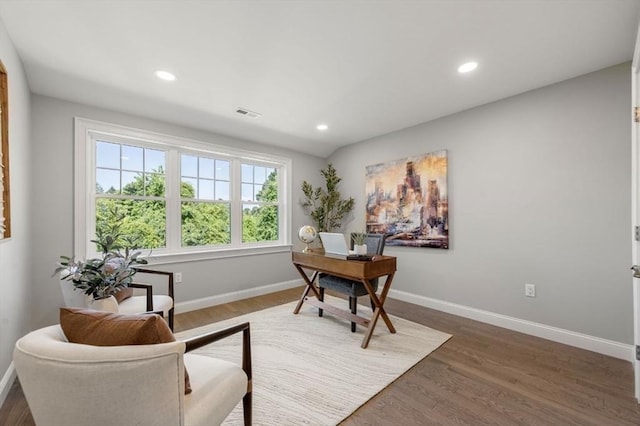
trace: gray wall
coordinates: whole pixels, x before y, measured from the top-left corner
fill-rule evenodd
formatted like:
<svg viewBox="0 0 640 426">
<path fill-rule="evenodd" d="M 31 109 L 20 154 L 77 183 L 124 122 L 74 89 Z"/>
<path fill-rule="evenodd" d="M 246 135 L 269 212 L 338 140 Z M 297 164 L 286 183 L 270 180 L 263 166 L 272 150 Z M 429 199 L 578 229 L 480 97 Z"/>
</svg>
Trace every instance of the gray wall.
<svg viewBox="0 0 640 426">
<path fill-rule="evenodd" d="M 30 94 L 22 64 L 6 32 L 4 25 L 0 20 L 0 59 L 8 72 L 9 94 L 9 147 L 12 235 L 9 239 L 0 240 L 0 379 L 8 380 L 7 372 L 12 360 L 12 353 L 15 341 L 29 330 L 30 302 L 30 270 L 32 259 L 30 247 L 30 170 Z M 0 394 L 0 404 L 4 398 L 4 394 Z M 11 386 L 9 381 L 6 391 Z"/>
<path fill-rule="evenodd" d="M 349 226 L 353 231 L 364 225 L 364 166 L 447 148 L 449 159 L 449 206 L 451 231 L 450 250 L 389 247 L 385 253 L 398 256 L 398 272 L 394 281 L 394 289 L 629 344 L 633 342 L 632 288 L 629 267 L 631 263 L 631 205 L 630 64 L 613 67 L 340 149 L 329 158 L 343 178 L 342 191 L 357 197 L 356 220 Z M 537 298 L 524 298 L 524 283 L 536 284 Z"/>
<path fill-rule="evenodd" d="M 31 160 L 31 169 L 34 182 L 34 197 L 33 220 L 34 246 L 31 257 L 41 260 L 33 265 L 33 326 L 37 327 L 57 322 L 58 308 L 63 302 L 57 278 L 51 276 L 59 255 L 73 253 L 73 118 L 77 116 L 228 146 L 292 158 L 293 220 L 292 229 L 296 230 L 307 222 L 298 202 L 299 190 L 302 180 L 314 179 L 325 163 L 323 159 L 291 151 L 275 148 L 133 116 L 42 96 L 34 95 L 32 99 L 33 109 L 33 132 L 34 154 Z M 177 303 L 298 279 L 297 273 L 290 263 L 290 253 L 282 253 L 183 263 L 172 265 L 163 265 L 163 269 L 183 272 L 183 282 L 175 285 Z M 294 236 L 293 244 L 299 244 Z"/>
</svg>

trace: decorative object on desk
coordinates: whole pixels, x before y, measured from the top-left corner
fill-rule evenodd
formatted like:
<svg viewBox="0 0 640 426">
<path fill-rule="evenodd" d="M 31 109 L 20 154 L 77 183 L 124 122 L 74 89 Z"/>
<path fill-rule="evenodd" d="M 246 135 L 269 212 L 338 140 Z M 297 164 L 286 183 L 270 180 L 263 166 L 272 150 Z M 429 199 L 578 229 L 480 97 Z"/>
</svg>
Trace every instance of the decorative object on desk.
<svg viewBox="0 0 640 426">
<path fill-rule="evenodd" d="M 141 253 L 131 239 L 120 234 L 119 225 L 113 225 L 107 234 L 99 229 L 96 233 L 96 240 L 92 240 L 102 252 L 101 258 L 93 258 L 82 261 L 66 256 L 61 256 L 61 260 L 54 271 L 54 275 L 62 274 L 61 279 L 71 281 L 75 289 L 83 291 L 85 295 L 89 296 L 96 300 L 108 298 L 130 285 L 136 272 L 133 266 L 148 263 L 146 259 L 140 257 Z"/>
<path fill-rule="evenodd" d="M 318 234 L 315 228 L 309 225 L 304 225 L 299 229 L 298 234 L 299 239 L 307 246 L 302 251 L 306 253 L 311 251 L 310 244 L 316 240 Z"/>
<path fill-rule="evenodd" d="M 313 187 L 310 183 L 305 180 L 302 184 L 302 189 L 305 199 L 301 203 L 306 214 L 310 215 L 318 232 L 331 232 L 342 228 L 342 221 L 353 209 L 355 202 L 354 198 L 342 199 L 338 187 L 341 180 L 332 164 L 329 164 L 326 169 L 320 171 L 325 181 L 325 188 L 319 187 Z"/>
<path fill-rule="evenodd" d="M 428 247 L 449 249 L 448 194 L 447 176 L 448 172 L 448 158 L 446 149 L 422 155 L 374 165 L 366 167 L 365 191 L 367 200 L 366 213 L 367 232 L 387 235 L 386 244 L 393 246 Z"/>
<path fill-rule="evenodd" d="M 350 234 L 353 241 L 353 248 L 356 255 L 367 255 L 367 246 L 365 242 L 367 237 L 367 232 L 354 232 Z"/>
<path fill-rule="evenodd" d="M 347 255 L 346 258 L 348 260 L 367 261 L 369 261 L 374 260 L 375 256 L 376 255 L 366 254 L 354 254 L 350 255 Z"/>
</svg>

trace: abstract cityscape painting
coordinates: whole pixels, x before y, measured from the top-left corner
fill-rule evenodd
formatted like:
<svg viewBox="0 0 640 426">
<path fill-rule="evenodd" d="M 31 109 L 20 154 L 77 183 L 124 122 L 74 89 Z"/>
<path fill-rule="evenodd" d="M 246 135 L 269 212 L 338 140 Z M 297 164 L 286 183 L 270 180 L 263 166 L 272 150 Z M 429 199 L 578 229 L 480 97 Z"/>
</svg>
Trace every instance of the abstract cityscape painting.
<svg viewBox="0 0 640 426">
<path fill-rule="evenodd" d="M 448 159 L 446 149 L 421 155 L 366 167 L 366 220 L 367 232 L 387 235 L 386 245 L 391 246 L 429 247 L 445 249 L 449 248 L 448 198 L 447 178 L 448 170 Z"/>
</svg>

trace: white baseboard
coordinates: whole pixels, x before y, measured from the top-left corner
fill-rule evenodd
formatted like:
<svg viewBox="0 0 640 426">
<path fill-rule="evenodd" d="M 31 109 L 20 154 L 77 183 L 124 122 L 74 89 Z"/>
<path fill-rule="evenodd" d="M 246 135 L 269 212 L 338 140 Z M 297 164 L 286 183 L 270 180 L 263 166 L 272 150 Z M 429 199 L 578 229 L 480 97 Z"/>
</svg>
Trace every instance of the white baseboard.
<svg viewBox="0 0 640 426">
<path fill-rule="evenodd" d="M 491 312 L 453 303 L 392 289 L 389 293 L 389 297 L 452 314 L 497 326 L 599 353 L 632 362 L 635 360 L 635 353 L 634 346 L 551 326 Z M 257 296 L 305 285 L 302 278 L 290 281 L 262 286 L 184 302 L 177 303 L 175 307 L 176 313 L 183 313 Z"/>
<path fill-rule="evenodd" d="M 210 307 L 239 300 L 271 293 L 296 287 L 302 286 L 306 283 L 301 279 L 294 280 L 237 291 L 183 302 L 176 303 L 175 308 L 175 314 L 182 313 Z"/>
<path fill-rule="evenodd" d="M 3 405 L 8 395 L 13 383 L 16 378 L 16 373 L 13 362 L 11 362 L 7 370 L 0 381 L 0 407 Z"/>
<path fill-rule="evenodd" d="M 466 306 L 396 290 L 390 290 L 389 297 L 452 314 L 527 334 L 595 352 L 632 362 L 636 359 L 633 345 L 626 344 L 542 324 L 477 309 Z"/>
</svg>

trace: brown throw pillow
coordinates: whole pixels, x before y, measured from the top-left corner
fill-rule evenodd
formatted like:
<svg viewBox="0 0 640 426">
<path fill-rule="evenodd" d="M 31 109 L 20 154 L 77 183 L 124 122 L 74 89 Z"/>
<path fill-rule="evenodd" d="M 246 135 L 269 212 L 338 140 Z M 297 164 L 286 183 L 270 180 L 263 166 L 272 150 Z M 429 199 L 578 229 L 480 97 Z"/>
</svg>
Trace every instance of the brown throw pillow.
<svg viewBox="0 0 640 426">
<path fill-rule="evenodd" d="M 141 345 L 174 342 L 175 338 L 165 321 L 159 315 L 153 314 L 127 315 L 77 308 L 65 308 L 60 308 L 60 325 L 69 342 L 98 346 Z M 188 374 L 185 368 L 185 395 L 192 391 Z"/>
<path fill-rule="evenodd" d="M 114 296 L 119 304 L 123 301 L 133 296 L 133 288 L 128 287 L 124 287 L 126 288 L 123 288 L 119 291 L 115 293 L 114 292 Z"/>
</svg>

